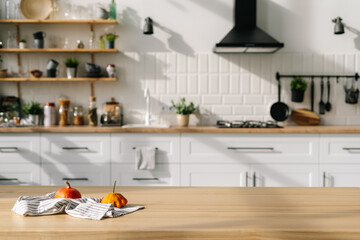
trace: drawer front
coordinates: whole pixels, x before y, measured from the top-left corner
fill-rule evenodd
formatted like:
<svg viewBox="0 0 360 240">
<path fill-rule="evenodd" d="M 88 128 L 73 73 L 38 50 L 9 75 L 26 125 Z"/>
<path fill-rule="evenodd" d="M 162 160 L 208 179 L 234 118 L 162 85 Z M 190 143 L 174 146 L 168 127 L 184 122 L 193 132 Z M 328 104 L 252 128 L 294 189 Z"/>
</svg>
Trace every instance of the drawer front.
<svg viewBox="0 0 360 240">
<path fill-rule="evenodd" d="M 3 163 L 40 163 L 40 134 L 0 134 L 0 164 Z"/>
<path fill-rule="evenodd" d="M 0 164 L 0 185 L 39 185 L 40 183 L 40 165 L 35 163 L 36 164 Z"/>
<path fill-rule="evenodd" d="M 110 180 L 110 164 L 54 164 L 43 164 L 41 171 L 41 185 L 64 185 L 64 181 L 67 180 L 74 186 L 80 185 L 81 186 L 107 186 L 111 185 Z"/>
<path fill-rule="evenodd" d="M 155 170 L 140 170 L 142 171 L 135 170 L 135 164 L 122 163 L 120 164 L 112 164 L 111 170 L 112 182 L 116 180 L 118 185 L 125 186 L 180 186 L 180 168 L 178 163 L 164 164 L 157 164 Z"/>
<path fill-rule="evenodd" d="M 110 161 L 110 138 L 109 134 L 43 134 L 41 139 L 42 149 L 42 161 L 46 163 L 105 163 Z"/>
<path fill-rule="evenodd" d="M 226 135 L 206 134 L 183 134 L 181 142 L 181 150 L 182 162 L 193 163 L 261 163 L 273 162 L 284 163 L 300 162 L 301 163 L 308 162 L 318 163 L 318 149 L 319 141 L 317 135 L 313 135 L 271 134 L 267 135 L 245 134 L 230 134 Z"/>
<path fill-rule="evenodd" d="M 181 164 L 181 186 L 211 187 L 243 187 L 250 186 L 249 171 L 249 165 L 233 164 Z"/>
<path fill-rule="evenodd" d="M 179 162 L 179 135 L 175 134 L 111 134 L 111 161 L 117 163 L 135 163 L 135 149 L 141 147 L 152 147 L 156 148 L 156 163 L 174 163 Z"/>
<path fill-rule="evenodd" d="M 349 134 L 329 135 L 325 134 L 321 135 L 320 142 L 321 150 L 321 154 L 320 161 L 330 163 L 360 163 L 360 134 Z"/>
<path fill-rule="evenodd" d="M 360 187 L 360 164 L 321 164 L 320 167 L 320 174 L 322 178 L 322 186 L 327 187 Z"/>
</svg>

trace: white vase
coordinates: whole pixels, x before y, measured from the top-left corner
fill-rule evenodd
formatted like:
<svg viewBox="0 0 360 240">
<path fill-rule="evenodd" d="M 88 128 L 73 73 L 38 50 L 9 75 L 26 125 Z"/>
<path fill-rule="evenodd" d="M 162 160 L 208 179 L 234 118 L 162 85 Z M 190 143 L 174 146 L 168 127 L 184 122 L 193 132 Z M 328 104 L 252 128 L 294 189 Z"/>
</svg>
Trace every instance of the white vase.
<svg viewBox="0 0 360 240">
<path fill-rule="evenodd" d="M 177 123 L 179 127 L 187 127 L 189 124 L 189 119 L 190 115 L 187 115 L 177 114 Z"/>
<path fill-rule="evenodd" d="M 67 67 L 66 69 L 67 77 L 68 79 L 75 78 L 77 73 L 77 68 L 73 68 Z"/>
</svg>

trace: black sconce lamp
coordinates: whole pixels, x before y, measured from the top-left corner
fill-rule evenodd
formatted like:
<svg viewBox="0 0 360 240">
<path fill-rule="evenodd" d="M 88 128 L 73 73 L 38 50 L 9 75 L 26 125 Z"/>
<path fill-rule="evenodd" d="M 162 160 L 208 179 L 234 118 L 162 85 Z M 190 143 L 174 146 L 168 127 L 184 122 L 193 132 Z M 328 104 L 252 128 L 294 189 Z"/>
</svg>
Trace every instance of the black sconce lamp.
<svg viewBox="0 0 360 240">
<path fill-rule="evenodd" d="M 145 24 L 143 29 L 143 33 L 147 35 L 149 35 L 153 34 L 153 22 L 151 18 L 149 17 L 148 16 L 145 20 Z"/>
<path fill-rule="evenodd" d="M 338 17 L 336 18 L 331 21 L 335 23 L 334 30 L 334 34 L 343 34 L 344 32 L 344 24 L 342 22 L 342 18 Z"/>
</svg>

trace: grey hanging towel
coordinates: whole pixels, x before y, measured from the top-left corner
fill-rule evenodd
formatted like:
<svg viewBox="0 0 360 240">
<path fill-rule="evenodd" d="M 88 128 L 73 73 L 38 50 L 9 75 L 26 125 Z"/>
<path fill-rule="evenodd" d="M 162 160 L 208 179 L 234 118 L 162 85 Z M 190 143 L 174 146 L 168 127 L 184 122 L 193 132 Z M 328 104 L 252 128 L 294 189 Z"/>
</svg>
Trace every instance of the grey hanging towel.
<svg viewBox="0 0 360 240">
<path fill-rule="evenodd" d="M 137 147 L 135 150 L 136 169 L 139 170 L 151 170 L 155 169 L 156 148 L 154 147 Z"/>
</svg>

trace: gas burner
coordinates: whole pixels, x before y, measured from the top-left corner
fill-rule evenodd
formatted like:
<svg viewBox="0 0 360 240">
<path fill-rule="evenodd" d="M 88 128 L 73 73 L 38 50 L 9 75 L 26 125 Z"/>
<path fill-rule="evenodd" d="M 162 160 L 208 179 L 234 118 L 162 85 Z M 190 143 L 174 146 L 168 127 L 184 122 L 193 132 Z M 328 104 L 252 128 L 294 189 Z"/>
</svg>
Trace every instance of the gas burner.
<svg viewBox="0 0 360 240">
<path fill-rule="evenodd" d="M 275 122 L 271 121 L 264 122 L 262 121 L 252 121 L 254 120 L 246 121 L 226 121 L 220 120 L 218 121 L 217 122 L 217 127 L 222 128 L 281 128 L 281 126 L 277 125 Z"/>
</svg>

